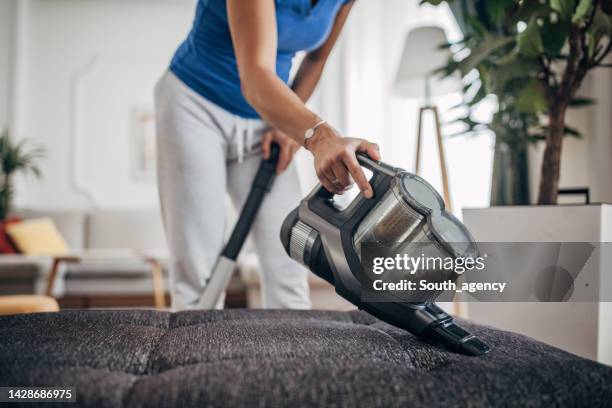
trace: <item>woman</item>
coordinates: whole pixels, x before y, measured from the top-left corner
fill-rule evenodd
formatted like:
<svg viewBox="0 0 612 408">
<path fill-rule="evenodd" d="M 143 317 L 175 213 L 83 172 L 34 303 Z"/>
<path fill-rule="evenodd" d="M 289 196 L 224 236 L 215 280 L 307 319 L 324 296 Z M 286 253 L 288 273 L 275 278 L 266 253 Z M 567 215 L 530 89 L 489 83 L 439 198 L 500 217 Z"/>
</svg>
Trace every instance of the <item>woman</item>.
<svg viewBox="0 0 612 408">
<path fill-rule="evenodd" d="M 271 142 L 279 143 L 281 150 L 274 187 L 266 197 L 252 230 L 263 273 L 263 305 L 272 308 L 309 308 L 306 272 L 285 254 L 278 237 L 283 218 L 300 202 L 301 194 L 295 169 L 291 162 L 297 149 L 302 145 L 312 153 L 318 178 L 328 190 L 340 194 L 348 189 L 353 179 L 366 197 L 371 197 L 372 191 L 355 157 L 355 151 L 362 151 L 379 160 L 377 146 L 361 139 L 344 138 L 330 125 L 305 106 L 315 87 L 352 6 L 352 0 L 199 0 L 192 30 L 176 52 L 169 69 L 156 86 L 159 163 L 158 173 L 162 209 L 172 258 L 173 306 L 177 309 L 195 308 L 223 244 L 224 230 L 224 196 L 227 188 L 236 207 L 241 209 L 262 156 L 268 158 Z M 287 84 L 293 56 L 302 49 L 308 51 L 290 88 Z"/>
</svg>

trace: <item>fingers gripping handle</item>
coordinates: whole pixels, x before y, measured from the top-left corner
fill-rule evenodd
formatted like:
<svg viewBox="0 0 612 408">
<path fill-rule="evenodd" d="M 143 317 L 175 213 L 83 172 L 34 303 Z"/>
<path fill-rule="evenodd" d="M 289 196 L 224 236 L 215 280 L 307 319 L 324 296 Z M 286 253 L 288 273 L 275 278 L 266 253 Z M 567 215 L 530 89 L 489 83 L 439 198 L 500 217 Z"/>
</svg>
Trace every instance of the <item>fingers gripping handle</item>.
<svg viewBox="0 0 612 408">
<path fill-rule="evenodd" d="M 361 166 L 373 172 L 373 174 L 369 181 L 374 191 L 375 196 L 377 194 L 376 187 L 376 179 L 383 176 L 389 176 L 391 177 L 397 175 L 398 169 L 382 162 L 373 159 L 365 153 L 359 151 L 356 155 L 358 161 Z M 333 198 L 335 194 L 327 190 L 323 185 L 319 185 L 318 189 L 315 195 L 316 199 L 327 201 L 331 207 L 337 211 L 340 211 L 333 202 Z"/>
</svg>

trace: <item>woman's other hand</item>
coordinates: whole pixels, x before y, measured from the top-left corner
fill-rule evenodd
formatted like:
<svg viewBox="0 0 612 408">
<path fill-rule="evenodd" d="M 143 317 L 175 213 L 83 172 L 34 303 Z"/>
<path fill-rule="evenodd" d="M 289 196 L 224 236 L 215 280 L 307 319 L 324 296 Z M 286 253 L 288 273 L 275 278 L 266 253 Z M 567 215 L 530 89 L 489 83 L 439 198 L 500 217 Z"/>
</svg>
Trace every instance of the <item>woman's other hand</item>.
<svg viewBox="0 0 612 408">
<path fill-rule="evenodd" d="M 280 146 L 280 154 L 276 169 L 277 174 L 280 174 L 285 171 L 291 162 L 297 150 L 299 149 L 300 145 L 292 139 L 277 129 L 269 128 L 265 133 L 262 139 L 262 144 L 263 158 L 267 160 L 270 156 L 271 144 L 274 142 Z"/>
<path fill-rule="evenodd" d="M 353 179 L 365 197 L 370 199 L 373 195 L 373 191 L 356 157 L 356 152 L 366 152 L 373 160 L 380 160 L 380 154 L 377 145 L 362 139 L 342 137 L 334 128 L 326 124 L 317 128 L 315 135 L 307 141 L 306 146 L 308 150 L 312 152 L 315 162 L 315 170 L 320 181 L 327 190 L 340 195 L 350 188 Z"/>
</svg>

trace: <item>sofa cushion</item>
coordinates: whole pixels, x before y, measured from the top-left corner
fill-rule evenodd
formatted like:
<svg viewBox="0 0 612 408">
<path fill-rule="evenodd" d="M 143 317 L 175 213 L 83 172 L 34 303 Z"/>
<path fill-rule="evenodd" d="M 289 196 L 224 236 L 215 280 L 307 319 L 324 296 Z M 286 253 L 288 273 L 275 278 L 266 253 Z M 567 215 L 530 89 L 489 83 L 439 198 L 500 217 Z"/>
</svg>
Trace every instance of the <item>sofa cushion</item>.
<svg viewBox="0 0 612 408">
<path fill-rule="evenodd" d="M 100 249 L 130 248 L 136 250 L 165 250 L 166 244 L 160 210 L 126 210 L 124 211 L 96 211 L 91 213 L 88 218 L 87 233 L 87 248 Z"/>
<path fill-rule="evenodd" d="M 578 357 L 523 336 L 465 322 L 463 324 L 494 347 L 486 356 L 472 357 L 452 353 L 443 348 L 421 342 L 407 332 L 381 322 L 362 312 L 288 311 L 254 310 L 198 311 L 176 313 L 132 310 L 128 311 L 65 311 L 57 313 L 0 317 L 0 384 L 48 386 L 75 386 L 79 406 L 105 407 L 232 406 L 368 406 L 518 406 L 605 406 L 612 397 L 612 368 Z"/>
</svg>

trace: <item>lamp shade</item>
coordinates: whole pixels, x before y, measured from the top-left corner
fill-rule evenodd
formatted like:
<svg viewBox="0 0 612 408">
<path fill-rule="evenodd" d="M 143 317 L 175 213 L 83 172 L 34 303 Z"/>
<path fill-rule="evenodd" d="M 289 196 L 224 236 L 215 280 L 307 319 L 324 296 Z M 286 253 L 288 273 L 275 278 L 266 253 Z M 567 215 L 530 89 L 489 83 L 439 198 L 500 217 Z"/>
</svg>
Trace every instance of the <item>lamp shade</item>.
<svg viewBox="0 0 612 408">
<path fill-rule="evenodd" d="M 420 98 L 427 98 L 451 93 L 458 89 L 458 80 L 452 76 L 444 78 L 440 75 L 432 72 L 445 65 L 451 56 L 450 50 L 446 48 L 442 49 L 441 45 L 447 43 L 447 38 L 442 28 L 434 26 L 423 26 L 411 30 L 407 35 L 393 86 L 393 91 L 400 96 Z"/>
</svg>

